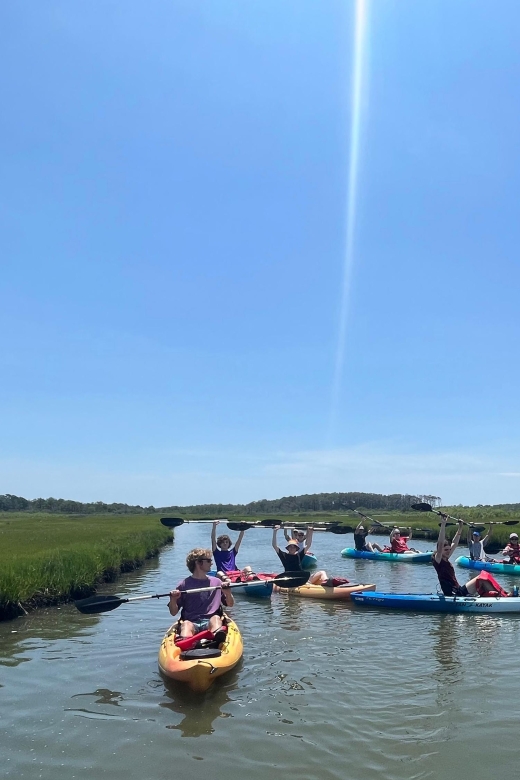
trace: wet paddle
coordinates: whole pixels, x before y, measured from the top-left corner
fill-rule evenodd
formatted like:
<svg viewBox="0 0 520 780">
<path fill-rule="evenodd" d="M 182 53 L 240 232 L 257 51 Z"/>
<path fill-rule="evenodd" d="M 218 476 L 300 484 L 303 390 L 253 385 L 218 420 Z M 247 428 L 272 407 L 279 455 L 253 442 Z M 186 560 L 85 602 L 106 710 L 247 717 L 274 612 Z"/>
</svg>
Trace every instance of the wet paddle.
<svg viewBox="0 0 520 780">
<path fill-rule="evenodd" d="M 143 600 L 156 599 L 170 596 L 170 592 L 167 593 L 147 595 L 127 598 L 120 598 L 116 596 L 104 595 L 96 595 L 83 599 L 75 601 L 75 605 L 78 610 L 84 614 L 93 614 L 111 611 L 126 603 Z M 258 580 L 242 583 L 233 583 L 228 586 L 230 588 L 247 587 L 262 583 L 273 582 L 277 584 L 282 582 L 284 588 L 295 588 L 305 584 L 308 580 L 310 576 L 310 572 L 306 571 L 284 571 L 270 580 Z M 222 587 L 219 585 L 215 586 L 194 589 L 190 589 L 185 593 L 197 593 L 215 590 Z"/>
</svg>

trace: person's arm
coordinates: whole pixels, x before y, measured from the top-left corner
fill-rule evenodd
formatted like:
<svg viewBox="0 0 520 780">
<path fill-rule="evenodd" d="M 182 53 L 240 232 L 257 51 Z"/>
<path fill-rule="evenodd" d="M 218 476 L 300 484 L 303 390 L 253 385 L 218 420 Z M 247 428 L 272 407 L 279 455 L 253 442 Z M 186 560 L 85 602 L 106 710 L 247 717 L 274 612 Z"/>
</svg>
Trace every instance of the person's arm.
<svg viewBox="0 0 520 780">
<path fill-rule="evenodd" d="M 313 530 L 314 530 L 312 526 L 308 526 L 305 542 L 304 552 L 307 553 L 307 551 L 311 548 L 313 536 Z"/>
<path fill-rule="evenodd" d="M 463 521 L 459 519 L 458 524 L 458 528 L 453 538 L 451 543 L 450 556 L 455 552 L 459 543 L 463 528 Z"/>
<path fill-rule="evenodd" d="M 179 601 L 181 593 L 179 590 L 174 590 L 170 592 L 170 600 L 168 604 L 169 609 L 171 616 L 175 616 L 179 610 L 180 606 Z"/>
<path fill-rule="evenodd" d="M 288 529 L 284 528 L 284 536 L 286 541 L 288 541 L 292 538 L 294 538 L 294 529 L 290 529 L 290 536 L 288 533 Z"/>
<path fill-rule="evenodd" d="M 273 528 L 272 545 L 272 546 L 276 553 L 280 552 L 279 551 L 279 548 L 277 542 L 277 533 L 280 528 L 280 526 L 276 526 Z"/>
<path fill-rule="evenodd" d="M 490 522 L 489 526 L 488 531 L 486 535 L 482 540 L 483 549 L 491 537 L 492 531 L 492 526 Z"/>
<path fill-rule="evenodd" d="M 222 598 L 225 606 L 229 607 L 233 607 L 235 602 L 234 603 L 234 598 L 232 592 L 229 587 L 230 583 L 229 581 L 225 581 L 222 585 Z"/>
<path fill-rule="evenodd" d="M 212 527 L 211 538 L 212 551 L 214 552 L 217 548 L 216 537 L 216 528 L 220 521 L 216 519 L 213 523 Z"/>
<path fill-rule="evenodd" d="M 356 527 L 354 531 L 354 533 L 358 533 L 360 528 L 363 524 L 363 520 L 362 518 Z"/>
<path fill-rule="evenodd" d="M 234 545 L 235 555 L 237 555 L 244 535 L 245 531 L 241 531 L 239 534 L 236 544 Z"/>
<path fill-rule="evenodd" d="M 445 539 L 446 524 L 447 520 L 447 515 L 441 514 L 441 522 L 435 555 L 434 556 L 436 562 L 440 563 L 442 559 L 442 555 Z"/>
</svg>

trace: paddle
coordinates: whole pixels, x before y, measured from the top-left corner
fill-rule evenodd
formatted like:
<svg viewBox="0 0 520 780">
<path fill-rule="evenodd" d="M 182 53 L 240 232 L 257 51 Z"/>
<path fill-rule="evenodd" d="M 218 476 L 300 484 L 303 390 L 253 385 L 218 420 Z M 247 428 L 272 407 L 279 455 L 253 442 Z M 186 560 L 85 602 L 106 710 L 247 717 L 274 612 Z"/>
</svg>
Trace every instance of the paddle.
<svg viewBox="0 0 520 780">
<path fill-rule="evenodd" d="M 178 527 L 186 522 L 183 518 L 160 518 L 160 523 L 169 528 L 173 528 Z"/>
<path fill-rule="evenodd" d="M 442 516 L 444 515 L 456 523 L 447 523 L 447 525 L 453 525 L 458 523 L 459 519 L 435 509 L 433 509 L 431 505 L 426 503 L 418 503 L 411 506 L 412 509 L 422 512 L 432 512 Z M 518 525 L 520 521 L 516 520 L 498 521 L 492 521 L 488 523 L 477 523 L 473 522 L 471 523 L 463 520 L 459 520 L 468 527 L 485 527 L 485 525 L 500 525 L 511 526 Z"/>
<path fill-rule="evenodd" d="M 126 598 L 120 598 L 116 596 L 102 595 L 97 595 L 75 601 L 75 605 L 78 610 L 84 614 L 93 614 L 111 611 L 117 608 L 123 604 L 141 600 L 153 599 L 157 599 L 170 596 L 169 592 L 167 593 L 141 596 Z M 228 586 L 230 588 L 247 587 L 261 583 L 276 582 L 276 583 L 283 582 L 283 587 L 290 588 L 295 588 L 305 584 L 308 580 L 310 576 L 310 572 L 306 571 L 284 571 L 270 580 L 258 580 L 242 583 L 233 583 Z M 187 590 L 186 593 L 197 593 L 215 590 L 222 587 L 220 585 Z"/>
</svg>

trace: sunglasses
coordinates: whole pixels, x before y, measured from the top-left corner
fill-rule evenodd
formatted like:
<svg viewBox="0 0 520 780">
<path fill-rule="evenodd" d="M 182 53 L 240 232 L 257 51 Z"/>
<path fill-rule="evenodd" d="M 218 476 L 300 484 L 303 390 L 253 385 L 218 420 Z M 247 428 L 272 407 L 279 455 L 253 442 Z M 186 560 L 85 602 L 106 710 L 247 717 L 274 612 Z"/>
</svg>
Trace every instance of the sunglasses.
<svg viewBox="0 0 520 780">
<path fill-rule="evenodd" d="M 200 558 L 196 561 L 200 563 L 206 562 L 211 563 L 212 561 L 212 559 L 210 558 Z"/>
</svg>

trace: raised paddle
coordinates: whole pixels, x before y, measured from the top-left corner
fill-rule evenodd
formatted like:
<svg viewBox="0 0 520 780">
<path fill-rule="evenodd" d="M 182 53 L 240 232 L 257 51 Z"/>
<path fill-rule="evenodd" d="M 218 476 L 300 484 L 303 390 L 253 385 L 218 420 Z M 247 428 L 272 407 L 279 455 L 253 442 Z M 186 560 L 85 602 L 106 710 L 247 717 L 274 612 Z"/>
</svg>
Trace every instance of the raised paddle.
<svg viewBox="0 0 520 780">
<path fill-rule="evenodd" d="M 85 614 L 93 614 L 111 611 L 126 603 L 143 600 L 156 599 L 170 596 L 170 592 L 166 593 L 141 596 L 126 598 L 120 598 L 116 596 L 104 595 L 97 595 L 76 601 L 75 605 L 78 610 Z M 290 588 L 295 588 L 305 584 L 308 580 L 310 576 L 310 572 L 306 571 L 285 571 L 268 580 L 258 580 L 242 583 L 233 583 L 225 588 L 247 587 L 263 583 L 274 582 L 277 584 L 283 581 L 283 587 Z M 186 593 L 199 593 L 219 589 L 222 585 L 187 590 Z"/>
<path fill-rule="evenodd" d="M 445 516 L 456 523 L 461 522 L 467 526 L 472 527 L 485 527 L 485 525 L 500 525 L 511 526 L 518 525 L 520 521 L 516 520 L 498 521 L 494 521 L 487 523 L 482 523 L 468 522 L 452 516 L 435 509 L 433 509 L 431 505 L 427 503 L 418 503 L 411 506 L 412 509 L 422 512 L 432 512 L 441 516 Z M 453 525 L 452 523 L 447 525 Z"/>
</svg>

